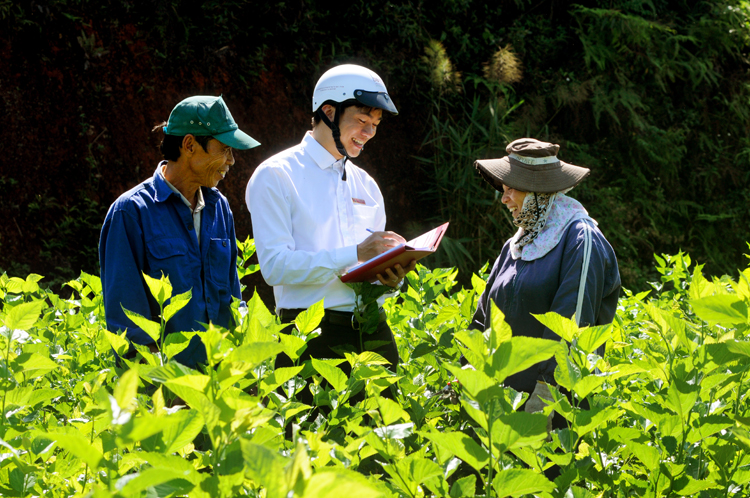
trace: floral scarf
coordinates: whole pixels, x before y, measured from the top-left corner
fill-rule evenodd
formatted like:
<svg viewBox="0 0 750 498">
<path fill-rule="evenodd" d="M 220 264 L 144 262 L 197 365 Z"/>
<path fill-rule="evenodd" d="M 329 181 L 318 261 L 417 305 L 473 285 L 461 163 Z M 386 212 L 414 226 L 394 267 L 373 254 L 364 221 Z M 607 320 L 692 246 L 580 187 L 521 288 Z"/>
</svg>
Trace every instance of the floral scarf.
<svg viewBox="0 0 750 498">
<path fill-rule="evenodd" d="M 520 213 L 513 223 L 520 228 L 511 240 L 510 248 L 513 259 L 521 259 L 525 261 L 531 261 L 543 257 L 559 243 L 567 227 L 571 222 L 582 219 L 590 219 L 595 223 L 581 203 L 561 192 L 549 194 L 529 193 L 525 197 Z"/>
</svg>

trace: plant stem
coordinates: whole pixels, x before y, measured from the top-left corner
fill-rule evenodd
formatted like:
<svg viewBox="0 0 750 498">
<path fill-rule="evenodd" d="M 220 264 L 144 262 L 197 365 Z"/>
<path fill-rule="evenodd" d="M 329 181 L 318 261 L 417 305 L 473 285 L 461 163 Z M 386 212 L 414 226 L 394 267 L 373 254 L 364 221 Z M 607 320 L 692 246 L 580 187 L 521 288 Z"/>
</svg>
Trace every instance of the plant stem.
<svg viewBox="0 0 750 498">
<path fill-rule="evenodd" d="M 490 402 L 488 414 L 488 439 L 489 443 L 488 447 L 489 451 L 489 457 L 488 480 L 487 479 L 485 494 L 487 498 L 491 498 L 492 483 L 493 477 L 492 473 L 493 471 L 493 456 L 492 433 L 493 413 L 494 407 L 494 403 Z"/>
</svg>

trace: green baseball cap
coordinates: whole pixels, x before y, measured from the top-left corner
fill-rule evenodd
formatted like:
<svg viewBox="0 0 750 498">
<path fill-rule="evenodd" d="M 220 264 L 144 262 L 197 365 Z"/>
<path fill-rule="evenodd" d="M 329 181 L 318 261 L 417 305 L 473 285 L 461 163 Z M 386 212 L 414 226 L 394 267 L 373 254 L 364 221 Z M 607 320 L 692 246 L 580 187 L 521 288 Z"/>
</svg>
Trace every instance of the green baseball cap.
<svg viewBox="0 0 750 498">
<path fill-rule="evenodd" d="M 179 136 L 190 134 L 197 136 L 211 136 L 224 144 L 239 150 L 248 150 L 261 144 L 239 129 L 222 97 L 208 96 L 194 96 L 185 99 L 176 105 L 170 115 L 167 124 L 163 129 L 164 133 L 168 135 Z"/>
</svg>

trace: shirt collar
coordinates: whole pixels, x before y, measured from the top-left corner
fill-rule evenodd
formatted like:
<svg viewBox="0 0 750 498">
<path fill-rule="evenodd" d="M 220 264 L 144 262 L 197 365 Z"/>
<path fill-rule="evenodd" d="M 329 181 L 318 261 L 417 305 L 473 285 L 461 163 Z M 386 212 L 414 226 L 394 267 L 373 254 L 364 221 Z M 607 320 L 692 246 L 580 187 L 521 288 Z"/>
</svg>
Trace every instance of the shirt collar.
<svg viewBox="0 0 750 498">
<path fill-rule="evenodd" d="M 175 187 L 165 178 L 163 171 L 164 166 L 166 165 L 167 161 L 161 161 L 158 165 L 154 174 L 156 195 L 156 202 L 164 202 L 170 195 L 174 194 L 180 197 L 183 203 L 184 203 L 194 212 L 201 211 L 205 206 L 205 202 L 203 194 L 203 189 L 199 188 L 197 192 L 197 200 L 195 209 L 193 209 L 189 200 Z"/>
<path fill-rule="evenodd" d="M 302 146 L 319 167 L 324 170 L 333 167 L 340 170 L 343 163 L 343 158 L 338 160 L 313 137 L 311 131 L 308 131 L 305 135 L 302 141 Z"/>
</svg>

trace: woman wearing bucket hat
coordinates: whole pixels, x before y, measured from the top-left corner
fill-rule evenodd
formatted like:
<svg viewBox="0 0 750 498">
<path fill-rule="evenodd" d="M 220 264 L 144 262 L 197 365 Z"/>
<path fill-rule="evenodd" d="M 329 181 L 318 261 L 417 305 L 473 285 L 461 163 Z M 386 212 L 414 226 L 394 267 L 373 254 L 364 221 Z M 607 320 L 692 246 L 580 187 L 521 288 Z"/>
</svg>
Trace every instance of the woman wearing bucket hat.
<svg viewBox="0 0 750 498">
<path fill-rule="evenodd" d="M 471 328 L 485 330 L 490 324 L 491 299 L 503 313 L 514 334 L 556 340 L 561 339 L 532 316 L 553 311 L 570 318 L 574 316 L 580 326 L 612 323 L 615 314 L 620 287 L 620 278 L 615 252 L 581 203 L 565 194 L 591 173 L 589 169 L 565 163 L 557 158 L 558 145 L 527 138 L 512 141 L 506 148 L 508 156 L 498 159 L 476 160 L 475 166 L 483 178 L 502 194 L 502 201 L 511 212 L 517 231 L 505 244 L 491 271 L 485 291 L 480 298 Z M 540 411 L 545 405 L 539 398 L 552 400 L 547 384 L 554 384 L 555 359 L 551 359 L 507 378 L 505 385 L 531 394 L 525 406 L 527 412 Z"/>
</svg>

